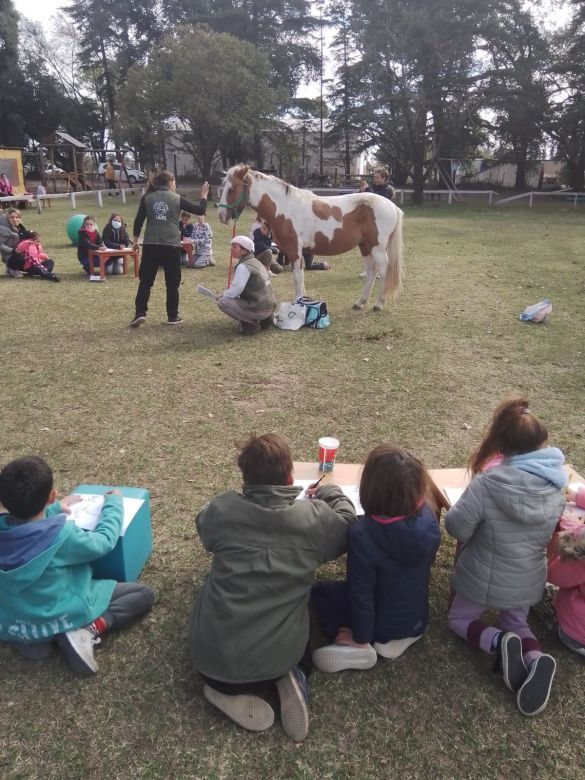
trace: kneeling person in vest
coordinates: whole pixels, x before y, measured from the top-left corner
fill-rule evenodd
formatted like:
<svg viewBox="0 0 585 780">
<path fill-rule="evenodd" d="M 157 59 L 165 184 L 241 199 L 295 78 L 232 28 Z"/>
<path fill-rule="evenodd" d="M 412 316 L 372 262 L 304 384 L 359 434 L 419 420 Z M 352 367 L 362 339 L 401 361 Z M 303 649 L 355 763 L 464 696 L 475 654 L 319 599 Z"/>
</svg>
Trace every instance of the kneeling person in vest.
<svg viewBox="0 0 585 780">
<path fill-rule="evenodd" d="M 268 272 L 264 265 L 253 256 L 254 246 L 253 242 L 249 237 L 240 235 L 231 240 L 231 254 L 239 261 L 230 287 L 224 291 L 217 301 L 220 310 L 240 323 L 240 332 L 245 335 L 251 335 L 259 330 L 268 328 L 273 322 L 273 315 L 275 307 L 275 300 Z"/>
</svg>

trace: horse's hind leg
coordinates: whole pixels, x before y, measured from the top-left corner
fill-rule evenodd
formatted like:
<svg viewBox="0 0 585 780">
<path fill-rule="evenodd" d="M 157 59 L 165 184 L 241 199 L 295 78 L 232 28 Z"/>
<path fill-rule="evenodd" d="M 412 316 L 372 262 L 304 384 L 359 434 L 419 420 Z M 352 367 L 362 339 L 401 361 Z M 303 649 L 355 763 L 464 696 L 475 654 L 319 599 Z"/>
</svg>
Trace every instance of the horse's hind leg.
<svg viewBox="0 0 585 780">
<path fill-rule="evenodd" d="M 382 311 L 386 300 L 385 289 L 386 274 L 388 273 L 388 260 L 385 249 L 378 247 L 372 251 L 372 255 L 376 273 L 379 274 L 379 290 L 377 300 L 373 307 L 373 311 Z"/>
<path fill-rule="evenodd" d="M 360 295 L 353 305 L 353 309 L 361 310 L 368 301 L 373 287 L 377 271 L 375 266 L 373 256 L 371 254 L 363 256 L 363 260 L 366 272 L 366 280 Z"/>
</svg>

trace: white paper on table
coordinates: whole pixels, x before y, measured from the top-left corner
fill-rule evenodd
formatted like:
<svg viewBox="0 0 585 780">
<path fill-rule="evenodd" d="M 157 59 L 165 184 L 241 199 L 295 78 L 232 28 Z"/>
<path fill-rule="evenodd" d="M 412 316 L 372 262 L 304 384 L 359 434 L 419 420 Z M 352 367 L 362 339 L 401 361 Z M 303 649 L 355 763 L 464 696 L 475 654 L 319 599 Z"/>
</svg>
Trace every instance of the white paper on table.
<svg viewBox="0 0 585 780">
<path fill-rule="evenodd" d="M 444 487 L 443 490 L 451 507 L 454 506 L 461 497 L 465 491 L 465 488 L 448 487 Z"/>
<path fill-rule="evenodd" d="M 346 497 L 348 497 L 353 503 L 358 515 L 364 514 L 359 498 L 359 487 L 356 485 L 339 485 L 340 488 Z M 296 479 L 294 483 L 295 486 L 302 487 L 302 490 L 296 500 L 306 499 L 305 490 L 316 481 L 315 479 L 307 480 Z"/>
<path fill-rule="evenodd" d="M 81 501 L 71 506 L 69 518 L 73 520 L 77 526 L 85 530 L 94 531 L 104 502 L 105 495 L 89 494 L 75 494 L 81 496 Z M 126 530 L 144 502 L 142 499 L 123 497 L 123 522 L 120 536 L 124 536 Z"/>
</svg>

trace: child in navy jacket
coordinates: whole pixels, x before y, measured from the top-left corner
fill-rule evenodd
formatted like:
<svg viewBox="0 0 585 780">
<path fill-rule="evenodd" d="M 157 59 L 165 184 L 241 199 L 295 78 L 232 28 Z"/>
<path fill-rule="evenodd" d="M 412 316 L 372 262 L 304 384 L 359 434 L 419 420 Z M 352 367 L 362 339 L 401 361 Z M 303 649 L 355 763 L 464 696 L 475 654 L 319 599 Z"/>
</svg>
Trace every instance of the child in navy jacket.
<svg viewBox="0 0 585 780">
<path fill-rule="evenodd" d="M 376 664 L 378 656 L 395 659 L 424 634 L 428 621 L 428 593 L 431 567 L 440 542 L 440 533 L 436 516 L 425 502 L 429 479 L 423 464 L 403 449 L 385 443 L 375 448 L 367 458 L 360 483 L 360 501 L 365 513 L 349 531 L 346 582 L 318 582 L 312 588 L 312 604 L 317 617 L 326 635 L 334 639 L 334 643 L 313 652 L 313 664 L 323 671 L 335 672 L 345 669 L 368 669 Z"/>
</svg>

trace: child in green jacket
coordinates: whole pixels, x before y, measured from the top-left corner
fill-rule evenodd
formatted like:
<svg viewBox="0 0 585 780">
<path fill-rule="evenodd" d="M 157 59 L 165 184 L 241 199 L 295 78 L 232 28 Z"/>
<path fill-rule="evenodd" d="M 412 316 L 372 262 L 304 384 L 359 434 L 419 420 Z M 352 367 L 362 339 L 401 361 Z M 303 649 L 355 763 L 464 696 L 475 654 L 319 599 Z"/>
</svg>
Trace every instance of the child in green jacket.
<svg viewBox="0 0 585 780">
<path fill-rule="evenodd" d="M 95 530 L 86 532 L 66 517 L 70 506 L 80 499 L 72 495 L 57 502 L 51 468 L 40 457 L 30 456 L 13 460 L 0 471 L 0 501 L 9 512 L 0 515 L 0 640 L 8 641 L 20 654 L 29 659 L 45 658 L 51 651 L 54 640 L 58 643 L 74 671 L 83 675 L 95 674 L 98 668 L 93 655 L 93 647 L 105 632 L 120 627 L 150 608 L 154 600 L 154 592 L 146 585 L 93 579 L 90 562 L 110 552 L 117 543 L 123 521 L 123 506 L 120 491 L 114 490 L 107 494 Z"/>
<path fill-rule="evenodd" d="M 348 529 L 356 519 L 354 506 L 337 485 L 322 485 L 308 491 L 312 500 L 295 501 L 302 489 L 294 486 L 292 454 L 283 437 L 271 433 L 251 438 L 242 446 L 238 460 L 244 483 L 241 492 L 230 491 L 216 497 L 203 508 L 195 520 L 203 547 L 213 554 L 211 569 L 192 609 L 189 628 L 189 641 L 192 664 L 204 679 L 204 697 L 242 727 L 260 732 L 272 726 L 274 713 L 269 703 L 258 695 L 267 685 L 276 687 L 280 701 L 282 725 L 286 734 L 295 741 L 302 741 L 308 733 L 307 687 L 305 675 L 309 636 L 309 599 L 316 569 L 321 565 L 340 556 L 346 551 Z"/>
</svg>

